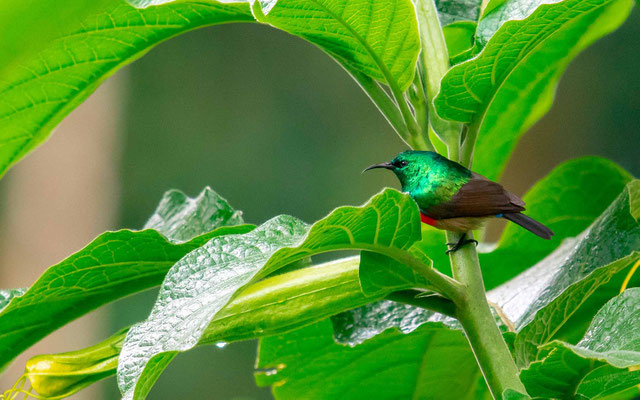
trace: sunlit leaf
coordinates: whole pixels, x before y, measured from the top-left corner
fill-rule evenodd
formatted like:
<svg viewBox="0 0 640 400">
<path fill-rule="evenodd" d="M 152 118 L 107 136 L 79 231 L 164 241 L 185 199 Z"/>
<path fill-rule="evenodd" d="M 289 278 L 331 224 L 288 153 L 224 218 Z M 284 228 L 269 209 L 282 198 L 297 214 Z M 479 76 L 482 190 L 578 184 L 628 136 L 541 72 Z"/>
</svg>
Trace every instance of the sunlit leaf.
<svg viewBox="0 0 640 400">
<path fill-rule="evenodd" d="M 221 344 L 277 334 L 281 334 L 323 319 L 342 311 L 365 304 L 376 299 L 364 295 L 360 290 L 358 276 L 359 257 L 351 257 L 272 276 L 250 285 L 231 300 L 213 319 L 202 335 L 198 345 Z M 56 396 L 67 396 L 96 381 L 116 373 L 117 359 L 128 327 L 95 346 L 63 354 L 38 355 L 27 362 L 28 377 L 32 387 L 39 395 Z M 153 359 L 146 369 L 135 396 L 144 397 L 160 374 L 177 353 L 171 352 Z"/>
<path fill-rule="evenodd" d="M 474 44 L 474 38 L 476 27 L 475 22 L 461 21 L 443 27 L 443 33 L 445 37 L 448 52 L 453 64 L 456 64 L 463 61 L 464 56 L 463 53 L 467 53 L 471 55 L 470 51 Z"/>
<path fill-rule="evenodd" d="M 554 233 L 552 240 L 540 240 L 524 229 L 512 223 L 507 224 L 495 250 L 479 254 L 482 267 L 486 289 L 491 289 L 509 280 L 544 258 L 560 245 L 565 239 L 579 235 L 585 229 L 612 203 L 632 178 L 630 174 L 615 163 L 606 159 L 597 157 L 585 157 L 566 162 L 558 166 L 550 173 L 534 185 L 523 197 L 527 209 L 525 213 L 547 225 Z"/>
<path fill-rule="evenodd" d="M 10 303 L 13 298 L 21 296 L 26 292 L 27 288 L 18 288 L 14 289 L 0 289 L 0 312 Z"/>
</svg>

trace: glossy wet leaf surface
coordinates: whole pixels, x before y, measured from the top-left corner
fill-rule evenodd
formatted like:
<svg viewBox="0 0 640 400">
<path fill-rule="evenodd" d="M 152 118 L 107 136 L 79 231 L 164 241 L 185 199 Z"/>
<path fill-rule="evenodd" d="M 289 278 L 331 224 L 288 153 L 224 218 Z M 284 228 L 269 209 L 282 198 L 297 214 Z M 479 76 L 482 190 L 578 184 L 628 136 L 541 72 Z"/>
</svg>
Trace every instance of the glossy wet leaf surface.
<svg viewBox="0 0 640 400">
<path fill-rule="evenodd" d="M 5 365 L 22 351 L 59 327 L 102 305 L 134 293 L 159 285 L 170 267 L 187 253 L 199 247 L 213 237 L 236 232 L 247 232 L 253 228 L 248 225 L 214 228 L 229 223 L 242 222 L 236 217 L 232 219 L 223 218 L 214 220 L 217 225 L 194 221 L 191 216 L 214 215 L 234 212 L 225 200 L 209 189 L 205 189 L 195 200 L 175 191 L 168 193 L 169 198 L 177 196 L 193 204 L 190 209 L 173 208 L 177 204 L 163 200 L 154 214 L 166 215 L 181 209 L 184 213 L 185 220 L 194 223 L 189 229 L 188 223 L 179 225 L 194 236 L 187 242 L 172 242 L 153 229 L 138 231 L 125 230 L 103 233 L 84 248 L 46 271 L 22 296 L 14 297 L 0 313 L 0 366 Z"/>
<path fill-rule="evenodd" d="M 156 303 L 148 319 L 132 328 L 127 336 L 119 361 L 118 383 L 126 399 L 144 391 L 135 387 L 139 384 L 146 385 L 144 379 L 139 380 L 149 362 L 155 363 L 158 357 L 169 357 L 177 351 L 186 351 L 197 344 L 209 323 L 228 302 L 236 292 L 252 282 L 298 260 L 323 252 L 347 249 L 366 249 L 392 256 L 405 251 L 421 237 L 417 207 L 411 198 L 394 190 L 386 189 L 361 207 L 342 207 L 335 210 L 325 218 L 310 226 L 290 216 L 280 216 L 268 221 L 249 233 L 216 237 L 201 247 L 188 254 L 169 271 L 162 286 Z"/>
<path fill-rule="evenodd" d="M 533 363 L 520 373 L 530 395 L 534 396 L 566 398 L 573 395 L 582 396 L 586 398 L 600 398 L 608 394 L 613 394 L 637 386 L 640 382 L 640 370 L 632 368 L 640 365 L 640 288 L 632 288 L 613 298 L 602 307 L 595 316 L 583 338 L 575 346 L 559 341 L 554 341 L 544 346 L 543 350 L 548 354 L 544 359 Z"/>
<path fill-rule="evenodd" d="M 474 154 L 474 170 L 494 180 L 499 177 L 519 137 L 536 121 L 547 112 L 553 99 L 554 89 L 561 74 L 571 59 L 592 42 L 616 28 L 626 19 L 631 7 L 631 0 L 568 0 L 551 4 L 545 4 L 538 7 L 525 20 L 511 20 L 503 23 L 478 56 L 451 69 L 443 79 L 440 93 L 434 102 L 440 117 L 471 124 L 478 132 L 478 139 Z M 481 21 L 477 31 L 482 32 L 487 23 Z M 514 8 L 520 9 L 515 1 Z"/>
<path fill-rule="evenodd" d="M 546 176 L 535 184 L 523 197 L 526 204 L 526 214 L 548 226 L 554 233 L 552 240 L 541 240 L 515 224 L 507 223 L 495 250 L 479 254 L 486 288 L 492 289 L 514 277 L 541 260 L 559 246 L 564 240 L 578 235 L 609 207 L 631 179 L 631 175 L 615 163 L 606 159 L 597 157 L 584 157 L 563 163 L 555 168 Z"/>
</svg>

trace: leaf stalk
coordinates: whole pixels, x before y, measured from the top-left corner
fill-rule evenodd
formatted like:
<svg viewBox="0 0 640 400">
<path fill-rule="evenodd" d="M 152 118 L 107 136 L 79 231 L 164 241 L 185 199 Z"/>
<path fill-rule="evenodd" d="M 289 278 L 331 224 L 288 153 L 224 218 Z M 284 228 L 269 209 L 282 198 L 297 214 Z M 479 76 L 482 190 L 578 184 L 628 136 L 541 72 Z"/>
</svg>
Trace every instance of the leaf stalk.
<svg viewBox="0 0 640 400">
<path fill-rule="evenodd" d="M 450 153 L 459 147 L 461 130 L 462 127 L 460 123 L 445 120 L 439 117 L 432 102 L 440 90 L 440 82 L 450 67 L 448 51 L 435 4 L 433 0 L 415 0 L 421 44 L 421 61 L 418 65 L 423 71 L 426 96 L 426 101 L 428 105 L 429 122 L 435 133 L 447 146 Z"/>
<path fill-rule="evenodd" d="M 476 248 L 468 245 L 450 254 L 450 261 L 457 294 L 451 298 L 455 304 L 455 314 L 462 325 L 470 345 L 494 399 L 501 399 L 505 390 L 512 389 L 518 392 L 527 393 L 518 375 L 518 370 L 492 314 L 487 300 Z M 426 91 L 429 108 L 429 121 L 435 133 L 447 146 L 448 158 L 467 166 L 471 165 L 478 128 L 477 123 L 467 127 L 459 123 L 444 120 L 437 115 L 433 101 L 440 90 L 440 82 L 450 68 L 448 51 L 434 0 L 415 0 L 420 32 L 422 49 L 420 66 L 425 69 L 423 74 L 426 78 Z M 461 235 L 447 231 L 447 241 L 457 242 Z M 470 231 L 467 235 L 471 237 Z"/>
</svg>

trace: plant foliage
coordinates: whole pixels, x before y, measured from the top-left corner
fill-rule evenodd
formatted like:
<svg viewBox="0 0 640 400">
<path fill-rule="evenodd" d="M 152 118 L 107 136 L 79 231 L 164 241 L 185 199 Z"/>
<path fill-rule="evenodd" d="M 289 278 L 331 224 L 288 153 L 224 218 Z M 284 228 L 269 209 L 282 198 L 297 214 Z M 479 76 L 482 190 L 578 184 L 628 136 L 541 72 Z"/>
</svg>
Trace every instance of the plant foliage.
<svg viewBox="0 0 640 400">
<path fill-rule="evenodd" d="M 257 226 L 244 224 L 241 214 L 208 187 L 194 199 L 176 191 L 168 191 L 143 229 L 106 232 L 69 257 L 46 270 L 30 288 L 0 290 L 0 369 L 53 330 L 109 302 L 160 285 L 160 292 L 148 318 L 87 349 L 34 357 L 16 385 L 0 397 L 13 398 L 29 379 L 33 391 L 42 398 L 62 398 L 115 373 L 124 399 L 144 399 L 162 372 L 178 354 L 200 345 L 260 338 L 256 383 L 271 386 L 276 399 L 382 399 L 405 398 L 473 399 L 505 398 L 631 399 L 640 394 L 640 341 L 637 315 L 640 304 L 640 182 L 612 161 L 588 156 L 559 165 L 524 195 L 532 217 L 545 221 L 556 234 L 553 240 L 541 241 L 514 225 L 507 226 L 495 247 L 482 242 L 478 256 L 487 293 L 473 300 L 492 307 L 486 312 L 499 343 L 508 342 L 516 383 L 496 392 L 495 380 L 470 336 L 462 307 L 472 295 L 451 270 L 460 259 L 446 257 L 445 233 L 421 225 L 418 207 L 409 196 L 387 188 L 359 207 L 340 207 L 312 225 L 283 214 Z M 55 126 L 111 75 L 166 39 L 200 27 L 240 21 L 266 24 L 299 37 L 321 48 L 355 79 L 405 142 L 421 150 L 438 150 L 494 180 L 500 176 L 521 135 L 550 109 L 556 85 L 568 64 L 579 52 L 623 23 L 633 6 L 632 0 L 438 0 L 265 0 L 261 1 L 65 0 L 30 10 L 27 5 L 0 6 L 0 35 L 10 45 L 0 50 L 0 176 L 48 137 Z M 314 255 L 347 250 L 359 254 L 317 265 Z"/>
</svg>

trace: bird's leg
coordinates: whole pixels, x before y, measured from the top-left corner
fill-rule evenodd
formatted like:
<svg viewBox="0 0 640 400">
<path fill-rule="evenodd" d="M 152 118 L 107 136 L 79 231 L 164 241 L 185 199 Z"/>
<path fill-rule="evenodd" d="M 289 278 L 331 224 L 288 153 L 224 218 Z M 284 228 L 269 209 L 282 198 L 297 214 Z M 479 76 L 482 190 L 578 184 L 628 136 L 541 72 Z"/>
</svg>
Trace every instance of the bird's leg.
<svg viewBox="0 0 640 400">
<path fill-rule="evenodd" d="M 470 243 L 475 243 L 476 247 L 478 245 L 478 241 L 477 241 L 473 239 L 467 239 L 466 237 L 466 233 L 463 233 L 460 238 L 456 243 L 447 243 L 446 242 L 447 246 L 452 246 L 448 251 L 447 249 L 446 254 L 453 253 L 451 252 L 455 252 L 458 250 L 463 246 Z"/>
</svg>

